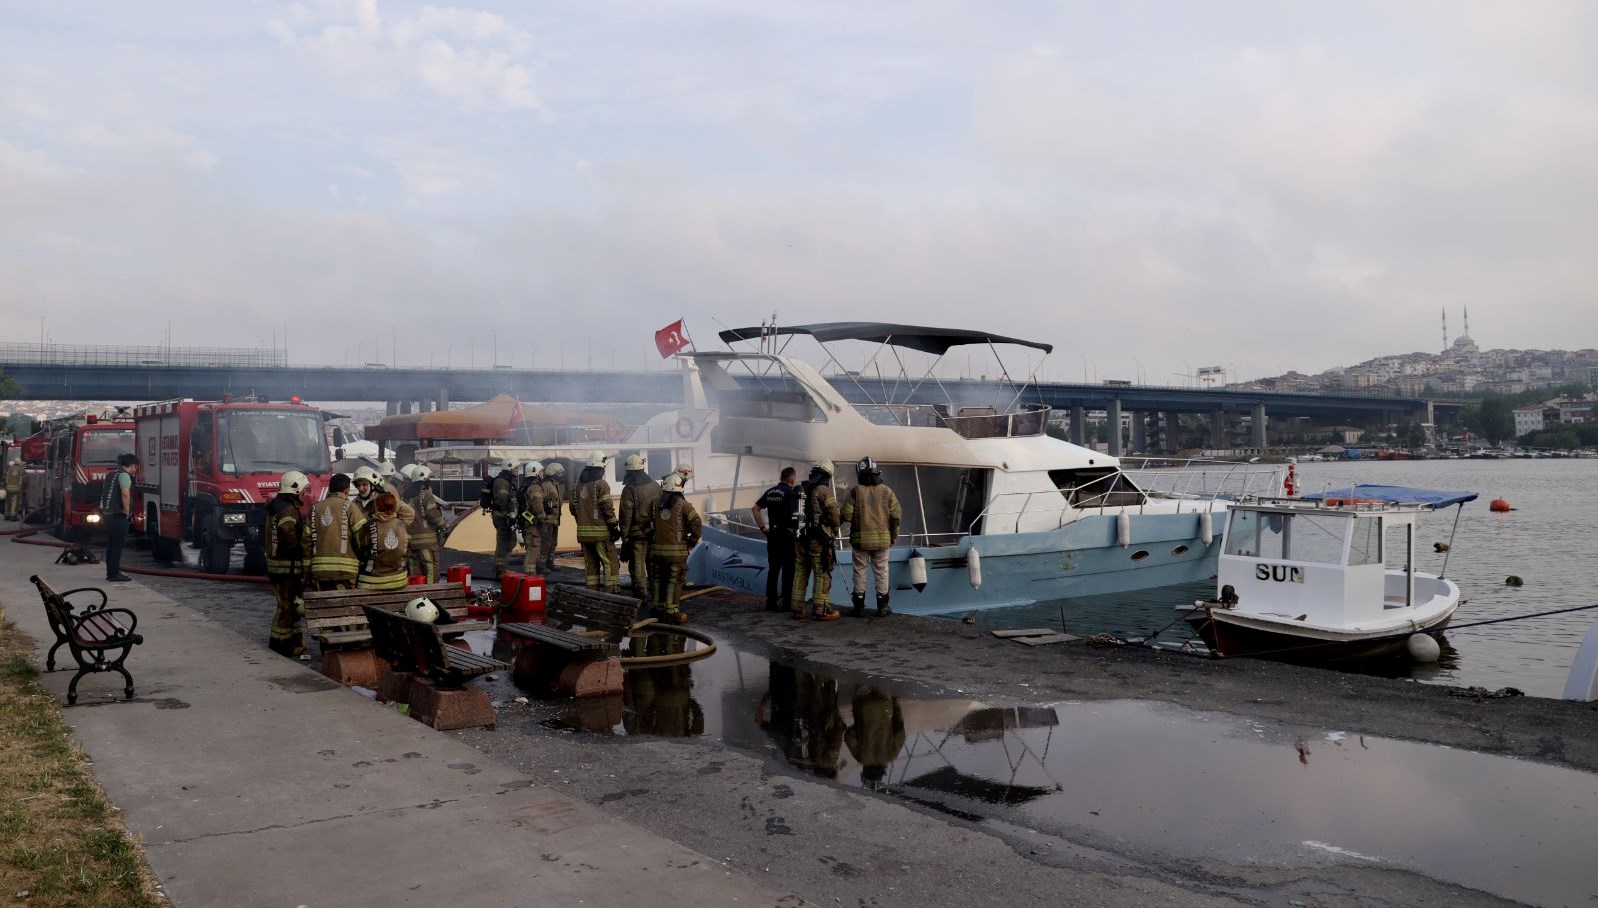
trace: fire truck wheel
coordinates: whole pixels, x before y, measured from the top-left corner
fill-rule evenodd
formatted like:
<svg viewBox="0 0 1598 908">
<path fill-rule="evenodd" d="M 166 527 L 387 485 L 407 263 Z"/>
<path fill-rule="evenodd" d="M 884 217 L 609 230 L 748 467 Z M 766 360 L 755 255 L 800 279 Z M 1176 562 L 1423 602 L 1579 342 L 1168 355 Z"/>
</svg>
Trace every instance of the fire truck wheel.
<svg viewBox="0 0 1598 908">
<path fill-rule="evenodd" d="M 221 538 L 208 528 L 202 528 L 199 535 L 199 545 L 202 570 L 207 573 L 224 574 L 228 572 L 231 541 Z"/>
</svg>

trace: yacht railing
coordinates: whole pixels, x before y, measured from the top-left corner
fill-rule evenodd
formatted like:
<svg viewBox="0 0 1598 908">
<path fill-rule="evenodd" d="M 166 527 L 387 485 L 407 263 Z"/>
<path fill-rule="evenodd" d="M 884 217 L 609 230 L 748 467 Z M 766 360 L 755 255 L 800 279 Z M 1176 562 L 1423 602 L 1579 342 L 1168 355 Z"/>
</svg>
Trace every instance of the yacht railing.
<svg viewBox="0 0 1598 908">
<path fill-rule="evenodd" d="M 1026 437 L 1045 434 L 1051 409 L 1047 406 L 1027 405 L 1011 412 L 950 415 L 937 405 L 901 405 L 862 404 L 855 408 L 870 421 L 878 425 L 947 428 L 968 439 Z"/>
</svg>

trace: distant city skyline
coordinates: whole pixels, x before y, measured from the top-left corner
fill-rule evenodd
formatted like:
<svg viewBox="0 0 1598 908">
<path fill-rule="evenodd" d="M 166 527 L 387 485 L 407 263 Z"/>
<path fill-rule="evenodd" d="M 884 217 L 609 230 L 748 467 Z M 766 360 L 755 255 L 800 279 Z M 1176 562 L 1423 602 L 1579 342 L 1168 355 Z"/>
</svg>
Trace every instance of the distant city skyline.
<svg viewBox="0 0 1598 908">
<path fill-rule="evenodd" d="M 866 319 L 977 328 L 1054 343 L 1050 372 L 1177 383 L 1203 365 L 1248 377 L 1328 368 L 1437 345 L 1437 311 L 1470 312 L 1490 347 L 1598 346 L 1589 241 L 1598 233 L 1598 5 L 1564 0 L 1512 4 L 1354 1 L 1340 4 L 1079 2 L 746 4 L 722 0 L 529 4 L 468 0 L 461 6 L 378 0 L 222 4 L 169 0 L 155 4 L 26 4 L 9 7 L 0 54 L 0 341 L 282 346 L 298 361 L 478 362 L 644 364 L 654 330 L 682 316 L 703 348 L 721 325 Z"/>
</svg>

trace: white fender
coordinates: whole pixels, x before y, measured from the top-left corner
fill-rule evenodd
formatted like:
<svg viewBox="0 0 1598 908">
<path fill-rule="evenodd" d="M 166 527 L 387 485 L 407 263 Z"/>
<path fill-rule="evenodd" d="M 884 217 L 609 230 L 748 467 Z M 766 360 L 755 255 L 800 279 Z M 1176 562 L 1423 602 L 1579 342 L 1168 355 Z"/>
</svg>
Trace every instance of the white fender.
<svg viewBox="0 0 1598 908">
<path fill-rule="evenodd" d="M 1123 510 L 1117 516 L 1116 523 L 1117 541 L 1120 547 L 1127 548 L 1130 542 L 1130 522 L 1129 515 Z"/>
<path fill-rule="evenodd" d="M 918 549 L 912 549 L 908 562 L 909 581 L 918 593 L 924 590 L 927 585 L 927 572 L 926 561 Z"/>
<path fill-rule="evenodd" d="M 1590 702 L 1598 701 L 1598 621 L 1595 621 L 1587 632 L 1574 660 L 1562 694 L 1562 699 Z"/>
<path fill-rule="evenodd" d="M 979 551 L 973 546 L 969 551 L 968 558 L 968 574 L 971 587 L 975 590 L 980 589 L 982 584 L 981 557 Z"/>
<path fill-rule="evenodd" d="M 1199 533 L 1201 542 L 1207 547 L 1212 543 L 1214 538 L 1212 517 L 1209 511 L 1200 512 L 1199 527 Z"/>
</svg>

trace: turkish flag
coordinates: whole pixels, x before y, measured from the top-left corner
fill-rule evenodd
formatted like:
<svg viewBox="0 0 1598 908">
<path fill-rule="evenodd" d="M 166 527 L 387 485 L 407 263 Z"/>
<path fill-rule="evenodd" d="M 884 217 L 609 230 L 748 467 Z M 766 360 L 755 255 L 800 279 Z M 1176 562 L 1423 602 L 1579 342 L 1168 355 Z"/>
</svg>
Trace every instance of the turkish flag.
<svg viewBox="0 0 1598 908">
<path fill-rule="evenodd" d="M 686 336 L 683 319 L 677 321 L 655 332 L 655 342 L 662 358 L 668 358 L 690 344 Z"/>
</svg>

